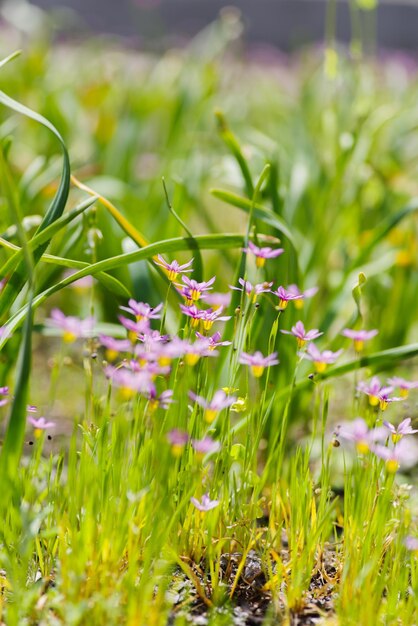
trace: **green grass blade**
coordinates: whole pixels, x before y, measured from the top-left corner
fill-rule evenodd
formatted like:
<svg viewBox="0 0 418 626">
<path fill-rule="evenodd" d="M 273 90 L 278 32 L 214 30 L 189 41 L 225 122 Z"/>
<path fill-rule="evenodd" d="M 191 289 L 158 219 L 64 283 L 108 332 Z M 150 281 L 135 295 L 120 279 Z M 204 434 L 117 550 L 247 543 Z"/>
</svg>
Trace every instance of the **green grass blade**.
<svg viewBox="0 0 418 626">
<path fill-rule="evenodd" d="M 43 230 L 34 235 L 28 242 L 28 247 L 34 252 L 41 246 L 52 239 L 52 237 L 95 203 L 96 198 L 87 198 L 76 207 L 55 221 Z M 15 254 L 9 258 L 0 270 L 0 276 L 8 276 L 14 269 L 22 257 L 22 250 L 17 247 L 18 246 L 7 245 L 7 248 L 16 250 Z M 0 240 L 0 245 L 5 244 L 4 240 Z"/>
<path fill-rule="evenodd" d="M 244 180 L 247 197 L 252 198 L 254 194 L 254 187 L 250 170 L 237 139 L 228 126 L 225 117 L 221 111 L 216 111 L 215 115 L 217 119 L 219 132 L 222 139 L 236 160 L 241 171 Z"/>
<path fill-rule="evenodd" d="M 295 236 L 294 230 L 293 233 L 284 220 L 268 209 L 256 202 L 253 209 L 253 216 L 258 219 L 275 228 L 280 232 L 287 237 L 296 251 L 299 249 L 300 245 L 299 241 L 300 235 Z M 251 213 L 252 201 L 235 193 L 219 189 L 211 189 L 210 192 L 213 196 L 222 201 L 246 212 Z"/>
<path fill-rule="evenodd" d="M 29 118 L 41 124 L 52 132 L 58 140 L 61 146 L 63 154 L 63 164 L 60 184 L 51 204 L 47 210 L 41 223 L 37 230 L 38 233 L 43 230 L 61 216 L 64 210 L 68 197 L 70 185 L 70 165 L 68 153 L 62 137 L 54 125 L 49 122 L 46 118 L 11 98 L 1 90 L 0 93 L 0 103 L 12 110 Z M 4 316 L 5 312 L 9 309 L 14 300 L 26 281 L 25 264 L 19 263 L 12 276 L 5 276 L 9 280 L 0 295 L 0 318 Z M 34 265 L 40 259 L 48 244 L 46 241 L 42 246 L 39 247 L 34 255 Z"/>
</svg>

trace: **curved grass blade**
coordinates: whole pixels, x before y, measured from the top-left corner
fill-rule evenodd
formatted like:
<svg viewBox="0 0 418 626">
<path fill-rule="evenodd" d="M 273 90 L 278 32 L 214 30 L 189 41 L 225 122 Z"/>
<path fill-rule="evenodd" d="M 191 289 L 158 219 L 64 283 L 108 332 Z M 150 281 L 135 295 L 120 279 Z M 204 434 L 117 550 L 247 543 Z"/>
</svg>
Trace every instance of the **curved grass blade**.
<svg viewBox="0 0 418 626">
<path fill-rule="evenodd" d="M 171 203 L 169 198 L 167 189 L 164 178 L 162 178 L 162 182 L 165 194 L 166 200 L 167 205 L 169 210 L 178 223 L 180 224 L 190 239 L 193 240 L 194 236 L 190 230 L 174 209 Z M 195 277 L 195 279 L 199 282 L 203 280 L 203 266 L 202 257 L 197 243 L 193 249 L 194 257 L 194 262 L 193 266 Z"/>
<path fill-rule="evenodd" d="M 35 309 L 53 294 L 79 279 L 89 275 L 98 275 L 98 273 L 107 271 L 142 260 L 149 260 L 154 256 L 161 253 L 174 252 L 188 250 L 197 242 L 201 249 L 218 249 L 242 247 L 246 238 L 241 234 L 228 233 L 220 235 L 213 234 L 209 235 L 196 235 L 191 243 L 190 238 L 175 238 L 151 244 L 139 250 L 109 258 L 87 266 L 37 295 L 33 300 L 33 309 Z M 5 334 L 0 340 L 0 350 L 6 342 L 8 334 L 14 332 L 22 323 L 29 309 L 26 304 L 10 318 L 5 325 Z"/>
<path fill-rule="evenodd" d="M 57 191 L 36 232 L 37 233 L 43 230 L 61 216 L 63 212 L 68 198 L 70 183 L 70 165 L 68 153 L 62 137 L 54 125 L 41 115 L 35 112 L 18 102 L 14 100 L 2 91 L 0 91 L 0 103 L 12 110 L 29 118 L 41 124 L 52 132 L 59 142 L 61 146 L 63 154 L 63 165 L 60 183 Z M 7 282 L 0 295 L 0 318 L 5 314 L 21 290 L 26 281 L 25 264 L 20 262 L 11 276 L 2 276 L 2 278 L 8 278 Z M 35 266 L 38 261 L 47 247 L 48 242 L 46 242 L 37 249 L 33 259 Z"/>
<path fill-rule="evenodd" d="M 28 248 L 34 251 L 45 243 L 50 241 L 54 235 L 58 232 L 95 203 L 97 198 L 87 198 L 76 207 L 58 219 L 49 226 L 37 234 L 36 234 L 27 242 Z M 0 237 L 0 244 L 7 248 L 16 250 L 15 254 L 6 261 L 0 271 L 1 275 L 6 276 L 13 270 L 22 257 L 22 249 L 16 246 L 11 245 Z"/>
<path fill-rule="evenodd" d="M 3 486 L 8 484 L 16 476 L 24 442 L 26 419 L 26 411 L 31 365 L 31 349 L 32 327 L 33 316 L 32 311 L 32 300 L 30 299 L 26 309 L 25 322 L 17 368 L 17 376 L 14 391 L 14 398 L 5 437 L 4 443 L 0 457 L 0 471 L 3 479 L 2 482 Z"/>
<path fill-rule="evenodd" d="M 300 240 L 302 239 L 299 234 L 295 235 L 285 221 L 267 208 L 256 202 L 253 208 L 253 216 L 258 219 L 275 228 L 289 239 L 296 252 L 297 252 L 301 245 Z M 246 212 L 250 213 L 253 201 L 234 193 L 216 188 L 209 191 L 213 196 L 222 201 Z"/>
<path fill-rule="evenodd" d="M 127 288 L 116 278 L 104 272 L 98 272 L 96 275 L 97 280 L 102 283 L 104 287 L 113 293 L 124 298 L 128 298 L 132 296 Z M 77 269 L 79 270 L 90 267 L 89 263 L 48 254 L 44 254 L 40 261 L 72 269 Z M 21 249 L 16 245 L 1 238 L 0 239 L 0 245 L 7 249 L 15 252 L 15 254 L 20 253 Z"/>
<path fill-rule="evenodd" d="M 252 198 L 254 194 L 254 187 L 250 170 L 237 139 L 228 126 L 226 119 L 222 112 L 218 110 L 215 114 L 218 124 L 218 129 L 222 139 L 236 160 L 241 171 L 244 180 L 247 197 Z"/>
<path fill-rule="evenodd" d="M 0 69 L 8 63 L 18 57 L 22 52 L 22 50 L 16 50 L 16 51 L 12 53 L 8 56 L 0 61 Z"/>
</svg>

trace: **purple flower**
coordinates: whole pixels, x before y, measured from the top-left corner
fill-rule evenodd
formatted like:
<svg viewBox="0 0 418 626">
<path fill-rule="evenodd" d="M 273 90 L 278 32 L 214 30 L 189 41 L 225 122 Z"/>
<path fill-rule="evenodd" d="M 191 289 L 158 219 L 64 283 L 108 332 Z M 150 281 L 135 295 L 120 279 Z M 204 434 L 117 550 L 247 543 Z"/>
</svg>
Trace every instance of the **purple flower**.
<svg viewBox="0 0 418 626">
<path fill-rule="evenodd" d="M 279 298 L 279 303 L 276 308 L 279 310 L 284 310 L 287 306 L 289 301 L 297 300 L 301 300 L 303 297 L 303 295 L 294 293 L 289 290 L 287 291 L 283 286 L 279 286 L 277 290 L 270 292 Z"/>
<path fill-rule="evenodd" d="M 193 262 L 193 258 L 188 262 L 182 265 L 181 265 L 175 260 L 168 264 L 159 253 L 157 256 L 160 262 L 155 261 L 156 264 L 164 268 L 167 272 L 168 279 L 172 282 L 175 281 L 179 273 L 191 272 L 192 270 L 191 266 Z"/>
<path fill-rule="evenodd" d="M 155 388 L 150 390 L 148 396 L 149 400 L 149 404 L 151 412 L 153 412 L 158 408 L 166 410 L 168 409 L 171 403 L 173 403 L 173 390 L 165 390 L 158 396 L 156 392 Z"/>
<path fill-rule="evenodd" d="M 109 361 L 115 361 L 118 357 L 120 353 L 126 353 L 132 351 L 132 343 L 127 339 L 116 339 L 112 337 L 104 335 L 99 335 L 99 340 L 102 345 L 106 348 L 106 359 Z"/>
<path fill-rule="evenodd" d="M 416 429 L 412 429 L 411 424 L 411 418 L 406 418 L 396 427 L 387 421 L 383 422 L 385 427 L 390 431 L 393 444 L 399 442 L 404 435 L 413 434 L 418 432 Z"/>
<path fill-rule="evenodd" d="M 320 352 L 318 348 L 312 343 L 308 347 L 306 353 L 303 354 L 304 357 L 310 360 L 314 363 L 315 368 L 318 373 L 324 372 L 328 364 L 332 364 L 336 361 L 343 351 L 341 350 L 334 352 L 327 350 Z"/>
<path fill-rule="evenodd" d="M 318 287 L 313 287 L 308 289 L 302 292 L 296 284 L 292 284 L 288 286 L 288 291 L 295 295 L 301 296 L 301 298 L 294 301 L 296 309 L 302 309 L 304 304 L 304 299 L 309 298 L 315 295 L 318 291 Z"/>
<path fill-rule="evenodd" d="M 221 445 L 218 441 L 214 441 L 211 437 L 207 436 L 200 440 L 194 439 L 191 441 L 193 449 L 200 454 L 205 454 L 214 453 L 220 450 Z"/>
<path fill-rule="evenodd" d="M 10 399 L 9 396 L 9 387 L 7 386 L 2 386 L 4 387 L 0 387 L 0 396 L 4 396 L 4 397 L 0 399 L 0 407 L 7 405 Z"/>
<path fill-rule="evenodd" d="M 264 371 L 265 367 L 269 367 L 275 365 L 279 363 L 279 360 L 277 358 L 277 352 L 275 352 L 270 355 L 264 357 L 260 351 L 256 351 L 253 355 L 243 352 L 242 352 L 238 361 L 242 364 L 249 365 L 254 376 L 257 378 L 261 377 Z"/>
<path fill-rule="evenodd" d="M 206 295 L 205 301 L 215 309 L 221 307 L 225 308 L 228 307 L 231 301 L 231 296 L 230 292 L 224 293 L 218 293 L 210 293 Z"/>
<path fill-rule="evenodd" d="M 202 512 L 206 512 L 217 507 L 219 505 L 219 501 L 217 500 L 211 500 L 208 495 L 209 494 L 206 494 L 202 496 L 201 501 L 199 501 L 195 498 L 193 496 L 190 500 L 195 507 L 200 511 Z"/>
<path fill-rule="evenodd" d="M 408 381 L 402 378 L 398 377 L 393 377 L 386 380 L 391 386 L 399 388 L 399 392 L 401 397 L 406 398 L 408 395 L 410 389 L 418 388 L 418 381 Z"/>
<path fill-rule="evenodd" d="M 28 413 L 31 413 L 36 414 L 38 412 L 38 408 L 34 405 L 27 405 L 26 409 Z"/>
<path fill-rule="evenodd" d="M 201 298 L 203 293 L 212 289 L 212 286 L 215 281 L 216 277 L 212 277 L 209 281 L 197 282 L 197 281 L 186 276 L 182 276 L 182 280 L 186 288 L 186 292 L 182 293 L 188 298 L 186 299 L 191 301 L 190 304 L 197 301 Z"/>
<path fill-rule="evenodd" d="M 63 338 L 64 342 L 71 343 L 75 341 L 78 338 L 91 336 L 95 321 L 93 317 L 89 317 L 84 320 L 71 316 L 66 316 L 63 312 L 56 308 L 54 308 L 51 312 L 50 318 L 46 320 L 49 325 L 61 329 L 63 332 Z"/>
<path fill-rule="evenodd" d="M 349 338 L 353 340 L 355 352 L 360 353 L 364 348 L 364 342 L 369 340 L 378 334 L 378 330 L 374 329 L 369 331 L 363 330 L 356 330 L 347 328 L 342 331 L 342 335 Z"/>
<path fill-rule="evenodd" d="M 131 343 L 135 344 L 138 339 L 140 334 L 148 333 L 149 329 L 149 320 L 146 318 L 134 321 L 121 315 L 117 317 L 123 326 L 127 329 L 128 333 L 128 337 Z"/>
<path fill-rule="evenodd" d="M 177 457 L 181 455 L 185 446 L 189 440 L 189 436 L 187 432 L 177 429 L 173 429 L 167 433 L 167 439 L 169 443 L 170 443 L 172 447 L 172 451 L 173 455 Z"/>
<path fill-rule="evenodd" d="M 219 307 L 218 309 L 214 310 L 213 309 L 203 310 L 201 313 L 201 320 L 203 327 L 203 329 L 207 331 L 211 329 L 215 321 L 226 321 L 230 319 L 230 316 L 223 316 L 221 315 L 223 311 L 223 307 Z"/>
<path fill-rule="evenodd" d="M 292 327 L 291 331 L 285 330 L 280 330 L 284 334 L 291 334 L 297 338 L 297 344 L 298 348 L 302 348 L 306 343 L 315 339 L 324 334 L 317 329 L 313 329 L 308 331 L 305 330 L 304 325 L 302 321 L 298 321 L 295 326 Z"/>
<path fill-rule="evenodd" d="M 189 397 L 205 409 L 205 419 L 208 423 L 212 423 L 215 419 L 221 410 L 230 406 L 236 401 L 236 398 L 232 396 L 227 396 L 223 390 L 219 390 L 214 394 L 213 398 L 210 402 L 206 401 L 203 397 L 197 395 L 192 392 L 189 392 Z"/>
<path fill-rule="evenodd" d="M 376 445 L 371 449 L 377 456 L 385 461 L 386 467 L 388 473 L 395 473 L 403 463 L 407 464 L 416 461 L 416 451 L 414 452 L 406 440 L 403 439 L 392 448 L 390 448 L 380 445 Z"/>
<path fill-rule="evenodd" d="M 146 370 L 135 372 L 125 367 L 116 368 L 110 365 L 105 368 L 105 373 L 115 386 L 119 388 L 123 399 L 128 400 L 135 396 L 138 393 L 143 393 L 147 395 L 151 394 L 154 388 L 152 380 L 152 375 Z"/>
<path fill-rule="evenodd" d="M 42 430 L 46 430 L 55 426 L 55 422 L 51 421 L 47 421 L 44 417 L 34 418 L 32 416 L 28 416 L 28 422 L 36 429 Z"/>
<path fill-rule="evenodd" d="M 202 317 L 202 310 L 198 309 L 198 307 L 194 304 L 190 305 L 186 305 L 180 304 L 180 308 L 185 315 L 191 318 L 191 322 L 190 323 L 192 327 L 197 327 Z"/>
<path fill-rule="evenodd" d="M 336 435 L 355 443 L 357 450 L 360 454 L 366 454 L 377 441 L 384 441 L 386 438 L 386 432 L 384 427 L 369 429 L 365 421 L 361 418 L 357 418 L 353 422 L 344 424 L 340 427 L 336 433 Z"/>
<path fill-rule="evenodd" d="M 119 308 L 132 314 L 135 316 L 137 322 L 140 322 L 144 320 L 159 319 L 161 318 L 161 310 L 164 304 L 160 303 L 157 307 L 151 307 L 148 303 L 138 302 L 133 299 L 128 300 L 129 307 L 120 306 Z"/>
<path fill-rule="evenodd" d="M 405 547 L 410 551 L 418 554 L 418 537 L 409 535 L 409 536 L 405 537 L 404 542 Z"/>
<path fill-rule="evenodd" d="M 379 378 L 376 376 L 371 379 L 369 384 L 363 381 L 358 384 L 357 389 L 361 392 L 369 396 L 369 404 L 372 406 L 379 406 L 382 411 L 386 409 L 389 403 L 403 400 L 399 397 L 390 397 L 390 393 L 394 390 L 392 386 L 388 386 L 382 387 Z"/>
<path fill-rule="evenodd" d="M 220 332 L 216 332 L 210 337 L 206 337 L 200 333 L 196 331 L 196 336 L 201 340 L 205 340 L 208 342 L 208 346 L 209 350 L 212 350 L 219 346 L 227 346 L 232 344 L 232 342 L 230 341 L 221 341 L 221 334 Z"/>
<path fill-rule="evenodd" d="M 217 352 L 210 345 L 210 341 L 206 338 L 196 340 L 193 344 L 187 343 L 189 342 L 184 342 L 184 359 L 187 365 L 194 366 L 202 356 L 216 356 Z"/>
<path fill-rule="evenodd" d="M 273 282 L 265 282 L 253 285 L 250 281 L 239 278 L 238 281 L 242 288 L 230 286 L 231 289 L 245 292 L 247 296 L 251 298 L 252 303 L 255 304 L 257 300 L 257 298 L 261 293 L 270 292 Z"/>
<path fill-rule="evenodd" d="M 273 249 L 269 247 L 264 247 L 260 248 L 250 241 L 249 240 L 247 248 L 243 248 L 243 251 L 247 253 L 252 253 L 256 258 L 256 267 L 260 268 L 264 266 L 266 259 L 274 258 L 280 256 L 285 250 L 280 248 Z"/>
</svg>

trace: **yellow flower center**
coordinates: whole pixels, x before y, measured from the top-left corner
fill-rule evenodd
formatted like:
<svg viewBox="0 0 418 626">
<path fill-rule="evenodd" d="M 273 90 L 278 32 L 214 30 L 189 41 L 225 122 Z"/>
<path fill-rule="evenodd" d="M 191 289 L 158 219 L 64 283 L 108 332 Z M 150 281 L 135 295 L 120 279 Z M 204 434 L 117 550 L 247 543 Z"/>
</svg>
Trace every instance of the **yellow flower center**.
<svg viewBox="0 0 418 626">
<path fill-rule="evenodd" d="M 325 362 L 321 361 L 314 361 L 314 365 L 317 372 L 320 373 L 324 372 L 326 369 L 327 365 Z"/>
<path fill-rule="evenodd" d="M 251 368 L 252 374 L 253 372 L 254 377 L 258 378 L 261 377 L 264 371 L 265 367 L 262 365 L 252 365 Z"/>
<path fill-rule="evenodd" d="M 183 451 L 184 447 L 184 445 L 178 444 L 173 444 L 171 448 L 172 453 L 176 458 L 180 457 Z"/>
<path fill-rule="evenodd" d="M 194 366 L 198 361 L 200 357 L 200 355 L 196 353 L 187 353 L 184 358 L 187 365 Z"/>
<path fill-rule="evenodd" d="M 212 423 L 215 419 L 217 416 L 218 412 L 216 409 L 208 408 L 205 410 L 204 417 L 206 422 L 208 423 Z"/>
<path fill-rule="evenodd" d="M 399 393 L 400 397 L 405 398 L 407 398 L 409 394 L 409 390 L 406 388 L 402 388 L 402 386 L 399 390 Z"/>
<path fill-rule="evenodd" d="M 394 444 L 398 443 L 402 438 L 402 434 L 398 433 L 392 433 L 391 437 Z"/>
<path fill-rule="evenodd" d="M 132 389 L 128 387 L 121 387 L 120 390 L 120 395 L 122 399 L 123 400 L 127 401 L 131 399 L 135 396 L 135 391 Z"/>
<path fill-rule="evenodd" d="M 198 301 L 201 296 L 201 291 L 200 291 L 197 289 L 192 289 L 190 293 L 190 297 L 192 301 Z"/>
<path fill-rule="evenodd" d="M 380 409 L 383 411 L 387 409 L 388 405 L 388 401 L 386 399 L 382 398 L 381 398 L 379 402 Z"/>
<path fill-rule="evenodd" d="M 174 270 L 169 270 L 168 273 L 168 277 L 169 281 L 174 282 L 176 279 L 179 273 Z"/>
<path fill-rule="evenodd" d="M 258 268 L 262 268 L 265 264 L 265 258 L 263 257 L 257 256 L 256 259 L 256 267 Z"/>
<path fill-rule="evenodd" d="M 38 439 L 41 437 L 43 431 L 41 430 L 43 429 L 37 428 L 34 431 L 34 436 L 37 440 Z"/>
<path fill-rule="evenodd" d="M 196 328 L 197 327 L 199 323 L 199 319 L 197 318 L 191 317 L 190 320 L 190 324 L 192 328 Z"/>
<path fill-rule="evenodd" d="M 129 330 L 128 333 L 128 338 L 133 344 L 137 342 L 137 334 L 135 331 L 131 330 Z"/>
<path fill-rule="evenodd" d="M 203 320 L 202 323 L 203 329 L 207 331 L 211 329 L 213 325 L 213 320 L 205 319 L 207 320 Z"/>
<path fill-rule="evenodd" d="M 359 353 L 364 349 L 364 341 L 362 340 L 355 339 L 353 343 L 354 343 L 354 350 Z"/>
<path fill-rule="evenodd" d="M 369 446 L 367 441 L 365 440 L 359 440 L 356 444 L 357 451 L 361 454 L 367 454 L 369 450 Z"/>
<path fill-rule="evenodd" d="M 369 395 L 369 404 L 372 406 L 377 406 L 379 403 L 380 402 L 378 397 L 373 395 Z"/>
<path fill-rule="evenodd" d="M 297 341 L 297 344 L 298 348 L 301 348 L 305 346 L 306 342 L 306 340 L 299 337 L 296 337 Z"/>
<path fill-rule="evenodd" d="M 388 459 L 386 462 L 386 468 L 389 474 L 390 473 L 396 473 L 399 467 L 399 462 L 395 459 Z"/>
<path fill-rule="evenodd" d="M 158 359 L 158 364 L 162 367 L 168 366 L 171 364 L 171 360 L 173 360 L 168 356 L 160 356 Z"/>
<path fill-rule="evenodd" d="M 77 335 L 73 332 L 68 330 L 65 330 L 63 334 L 63 341 L 66 343 L 72 343 L 77 339 Z"/>
<path fill-rule="evenodd" d="M 303 308 L 304 306 L 304 302 L 302 298 L 298 299 L 295 299 L 294 302 L 295 308 L 299 310 Z"/>
<path fill-rule="evenodd" d="M 118 357 L 118 351 L 114 349 L 107 349 L 105 352 L 106 358 L 107 360 L 112 362 L 116 360 Z"/>
</svg>

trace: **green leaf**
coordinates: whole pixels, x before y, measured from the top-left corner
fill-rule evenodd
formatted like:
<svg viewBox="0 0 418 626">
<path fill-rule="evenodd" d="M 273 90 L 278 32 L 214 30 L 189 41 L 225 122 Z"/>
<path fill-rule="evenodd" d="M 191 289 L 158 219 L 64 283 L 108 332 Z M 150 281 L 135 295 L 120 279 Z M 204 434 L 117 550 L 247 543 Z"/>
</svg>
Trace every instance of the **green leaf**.
<svg viewBox="0 0 418 626">
<path fill-rule="evenodd" d="M 221 137 L 228 148 L 236 160 L 243 176 L 247 197 L 252 198 L 254 194 L 254 188 L 251 173 L 238 141 L 228 126 L 225 117 L 221 111 L 216 111 L 215 114 L 218 124 L 218 129 Z"/>
<path fill-rule="evenodd" d="M 275 228 L 289 239 L 289 240 L 297 253 L 300 245 L 299 240 L 299 235 L 295 236 L 285 221 L 270 210 L 256 202 L 254 204 L 253 213 L 254 217 Z M 246 198 L 231 192 L 219 189 L 211 189 L 210 193 L 215 197 L 226 203 L 231 205 L 244 211 L 250 213 L 252 205 L 252 201 Z"/>
<path fill-rule="evenodd" d="M 61 178 L 59 187 L 40 225 L 37 230 L 38 233 L 43 230 L 61 216 L 63 212 L 68 198 L 70 183 L 70 165 L 68 153 L 62 137 L 56 128 L 46 118 L 11 98 L 0 90 L 0 103 L 14 111 L 27 117 L 41 124 L 52 132 L 58 140 L 61 146 L 63 154 L 63 164 Z M 26 281 L 26 267 L 24 263 L 20 262 L 11 276 L 5 276 L 8 280 L 6 285 L 0 295 L 0 320 L 4 315 L 7 310 L 8 310 L 22 288 Z M 34 266 L 39 261 L 49 242 L 45 242 L 42 246 L 39 247 L 33 257 Z"/>
</svg>

